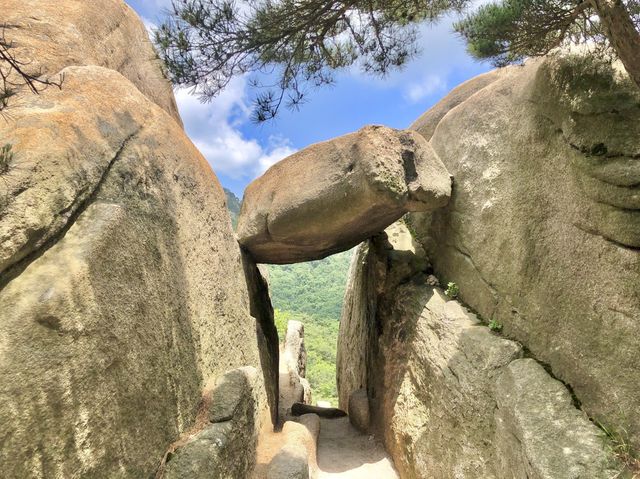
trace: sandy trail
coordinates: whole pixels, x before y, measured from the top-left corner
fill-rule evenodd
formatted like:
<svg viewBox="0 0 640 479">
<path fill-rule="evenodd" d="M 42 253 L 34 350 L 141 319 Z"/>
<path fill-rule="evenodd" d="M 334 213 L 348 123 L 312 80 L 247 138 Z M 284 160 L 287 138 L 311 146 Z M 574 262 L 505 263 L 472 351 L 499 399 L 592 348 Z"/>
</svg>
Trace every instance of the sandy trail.
<svg viewBox="0 0 640 479">
<path fill-rule="evenodd" d="M 336 419 L 321 419 L 321 424 L 318 445 L 318 464 L 319 468 L 318 479 L 338 478 L 347 479 L 395 479 L 399 477 L 384 448 L 374 440 L 370 440 L 369 436 L 361 434 L 351 425 L 348 417 Z"/>
</svg>

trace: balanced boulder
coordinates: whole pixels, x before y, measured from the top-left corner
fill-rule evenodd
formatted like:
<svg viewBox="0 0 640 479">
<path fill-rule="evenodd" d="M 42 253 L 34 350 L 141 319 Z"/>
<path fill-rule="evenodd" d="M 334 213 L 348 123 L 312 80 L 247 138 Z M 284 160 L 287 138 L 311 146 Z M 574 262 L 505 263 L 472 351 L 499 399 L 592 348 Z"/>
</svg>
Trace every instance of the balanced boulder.
<svg viewBox="0 0 640 479">
<path fill-rule="evenodd" d="M 446 205 L 451 194 L 451 180 L 448 172 L 438 157 L 420 134 L 412 131 L 402 131 L 380 126 L 367 126 L 354 133 L 313 145 L 283 160 L 272 167 L 261 177 L 250 184 L 246 190 L 237 230 L 239 242 L 248 250 L 257 262 L 283 264 L 318 259 L 351 248 L 365 239 L 381 231 L 409 211 L 429 211 Z"/>
<path fill-rule="evenodd" d="M 302 402 L 307 404 L 311 403 L 311 385 L 305 377 L 306 363 L 307 356 L 304 341 L 304 328 L 302 323 L 298 321 L 290 320 L 287 325 L 286 336 L 279 362 L 279 414 L 281 418 L 289 416 L 291 412 L 291 408 L 294 403 Z"/>
</svg>

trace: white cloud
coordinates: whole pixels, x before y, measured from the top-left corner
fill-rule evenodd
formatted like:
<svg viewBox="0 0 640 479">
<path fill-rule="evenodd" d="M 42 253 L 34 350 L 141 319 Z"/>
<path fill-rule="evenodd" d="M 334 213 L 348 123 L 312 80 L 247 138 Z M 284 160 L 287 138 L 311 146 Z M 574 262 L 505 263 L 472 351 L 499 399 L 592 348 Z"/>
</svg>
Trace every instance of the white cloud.
<svg viewBox="0 0 640 479">
<path fill-rule="evenodd" d="M 255 139 L 247 139 L 238 128 L 249 119 L 250 108 L 247 103 L 246 90 L 246 79 L 236 77 L 223 92 L 210 103 L 202 103 L 187 90 L 176 90 L 176 97 L 186 130 L 192 140 L 212 166 L 216 173 L 224 174 L 235 179 L 252 179 L 261 174 L 274 163 L 296 152 L 287 138 L 274 137 L 269 138 L 267 145 L 262 145 Z"/>
<path fill-rule="evenodd" d="M 451 82 L 455 72 L 464 71 L 478 63 L 468 55 L 464 41 L 453 30 L 453 24 L 459 17 L 455 14 L 450 14 L 442 17 L 439 21 L 432 23 L 426 22 L 419 26 L 419 32 L 418 45 L 421 50 L 417 57 L 408 62 L 401 70 L 392 72 L 383 78 L 375 77 L 365 74 L 357 68 L 352 68 L 344 73 L 369 87 L 400 90 L 404 99 L 408 102 L 415 103 L 429 100 L 442 95 L 452 86 Z M 479 0 L 484 2 L 489 0 Z"/>
<path fill-rule="evenodd" d="M 412 102 L 418 102 L 430 96 L 435 93 L 445 92 L 447 88 L 446 82 L 440 76 L 433 74 L 428 74 L 423 78 L 421 82 L 412 82 L 406 90 L 404 96 Z"/>
</svg>

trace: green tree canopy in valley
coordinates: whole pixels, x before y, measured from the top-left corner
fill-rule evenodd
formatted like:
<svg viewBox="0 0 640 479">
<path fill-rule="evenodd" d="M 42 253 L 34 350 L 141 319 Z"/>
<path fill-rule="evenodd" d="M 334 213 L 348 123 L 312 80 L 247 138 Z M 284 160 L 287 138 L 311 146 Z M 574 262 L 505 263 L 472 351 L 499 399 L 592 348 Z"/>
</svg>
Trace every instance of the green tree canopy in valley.
<svg viewBox="0 0 640 479">
<path fill-rule="evenodd" d="M 325 400 L 337 406 L 336 371 L 336 351 L 340 317 L 349 266 L 352 255 L 352 250 L 331 256 L 322 260 L 283 266 L 268 265 L 270 290 L 275 312 L 275 319 L 279 337 L 283 340 L 286 329 L 286 325 L 289 320 L 297 320 L 303 322 L 305 329 L 305 344 L 307 351 L 307 377 L 312 387 L 314 401 Z"/>
<path fill-rule="evenodd" d="M 247 2 L 228 0 L 174 0 L 171 17 L 155 31 L 155 40 L 174 83 L 195 88 L 205 100 L 218 94 L 234 76 L 255 72 L 252 84 L 261 92 L 256 96 L 254 120 L 263 121 L 274 117 L 281 106 L 296 107 L 305 100 L 310 89 L 334 82 L 334 71 L 358 64 L 367 74 L 382 75 L 403 65 L 417 54 L 418 24 L 437 20 L 446 13 L 463 11 L 474 4 L 469 0 L 390 0 L 382 2 L 375 0 L 258 0 Z M 640 0 L 502 0 L 482 6 L 468 15 L 454 27 L 467 40 L 470 52 L 478 58 L 491 58 L 499 65 L 519 61 L 528 56 L 544 55 L 554 48 L 567 42 L 588 43 L 600 47 L 593 50 L 597 55 L 612 53 L 622 61 L 634 82 L 640 86 Z"/>
<path fill-rule="evenodd" d="M 304 314 L 316 318 L 339 320 L 341 312 L 345 287 L 352 251 L 348 251 L 330 256 L 322 260 L 286 265 L 268 265 L 269 280 L 273 305 L 282 311 L 289 311 Z"/>
<path fill-rule="evenodd" d="M 280 310 L 276 308 L 274 312 L 279 336 L 283 340 L 288 320 L 296 320 L 302 322 L 305 328 L 305 345 L 307 353 L 307 365 L 306 376 L 312 388 L 313 401 L 321 400 L 331 402 L 332 406 L 338 404 L 336 378 L 336 349 L 339 327 L 339 321 L 332 319 L 321 319 L 302 313 Z"/>
<path fill-rule="evenodd" d="M 234 229 L 236 228 L 241 208 L 241 201 L 233 192 L 226 188 L 223 188 L 224 192 L 226 196 L 227 204 L 227 208 L 229 212 Z"/>
</svg>

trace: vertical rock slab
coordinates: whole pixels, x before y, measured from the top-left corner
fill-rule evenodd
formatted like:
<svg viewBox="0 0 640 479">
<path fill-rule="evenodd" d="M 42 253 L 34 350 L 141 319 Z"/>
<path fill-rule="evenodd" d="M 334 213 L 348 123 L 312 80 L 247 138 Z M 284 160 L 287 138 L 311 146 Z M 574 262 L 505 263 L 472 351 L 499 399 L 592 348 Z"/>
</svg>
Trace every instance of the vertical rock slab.
<svg viewBox="0 0 640 479">
<path fill-rule="evenodd" d="M 366 389 L 363 388 L 355 391 L 350 395 L 349 400 L 348 413 L 350 422 L 355 428 L 364 433 L 368 432 L 370 425 L 370 412 L 369 401 Z"/>
<path fill-rule="evenodd" d="M 351 334 L 339 337 L 338 356 L 341 360 L 338 372 L 341 396 L 353 387 L 352 394 L 363 386 L 353 381 L 347 358 L 363 358 L 356 365 L 359 378 L 364 381 L 370 410 L 371 432 L 382 438 L 402 477 L 438 479 L 460 478 L 553 477 L 553 471 L 561 471 L 557 477 L 611 477 L 617 470 L 598 431 L 571 402 L 569 391 L 533 360 L 522 360 L 523 348 L 516 342 L 492 333 L 480 320 L 457 301 L 449 299 L 434 283 L 428 263 L 410 260 L 411 242 L 403 240 L 402 225 L 387 229 L 389 239 L 381 235 L 360 248 L 368 251 L 351 271 L 350 285 L 341 320 L 341 330 Z"/>
<path fill-rule="evenodd" d="M 353 254 L 348 275 L 339 329 L 336 363 L 339 407 L 345 411 L 349 409 L 349 398 L 354 391 L 368 388 L 368 363 L 371 359 L 371 355 L 375 350 L 378 333 L 375 322 L 369 319 L 375 318 L 378 294 L 384 289 L 384 275 L 386 271 L 386 264 L 380 259 L 384 256 L 377 253 L 375 249 L 378 243 L 368 241 L 358 246 Z"/>
<path fill-rule="evenodd" d="M 307 357 L 304 342 L 304 327 L 302 323 L 291 319 L 287 324 L 287 327 L 280 357 L 279 372 L 279 385 L 280 389 L 279 402 L 279 413 L 280 419 L 284 419 L 292 414 L 292 406 L 297 403 L 311 404 L 311 388 L 309 382 L 305 377 L 306 371 L 306 361 Z"/>
<path fill-rule="evenodd" d="M 310 479 L 309 468 L 309 460 L 306 449 L 299 445 L 293 445 L 289 444 L 284 446 L 276 455 L 272 460 L 268 468 L 266 479 Z"/>
<path fill-rule="evenodd" d="M 271 413 L 271 421 L 274 426 L 278 425 L 279 397 L 279 339 L 274 320 L 274 313 L 269 293 L 268 279 L 268 271 L 256 265 L 248 255 L 243 252 L 242 258 L 245 275 L 247 279 L 251 315 L 256 319 L 256 324 L 260 355 L 260 362 Z"/>
</svg>

